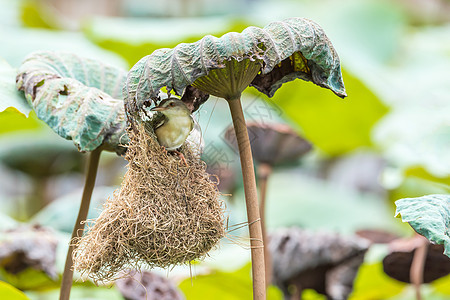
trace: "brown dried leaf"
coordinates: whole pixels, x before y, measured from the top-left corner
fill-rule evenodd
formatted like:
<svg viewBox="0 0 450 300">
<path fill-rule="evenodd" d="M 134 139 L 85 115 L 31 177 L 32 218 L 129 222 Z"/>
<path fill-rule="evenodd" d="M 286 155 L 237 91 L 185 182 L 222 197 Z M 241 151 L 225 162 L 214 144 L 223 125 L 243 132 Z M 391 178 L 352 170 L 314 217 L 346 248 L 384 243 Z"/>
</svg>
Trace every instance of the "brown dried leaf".
<svg viewBox="0 0 450 300">
<path fill-rule="evenodd" d="M 307 153 L 312 149 L 312 145 L 307 141 L 301 137 L 291 128 L 284 124 L 271 124 L 269 125 L 257 123 L 247 123 L 247 128 L 251 145 L 253 157 L 256 161 L 274 166 L 295 161 Z M 233 127 L 229 127 L 225 133 L 224 138 L 234 149 L 238 149 L 235 133 Z"/>
<path fill-rule="evenodd" d="M 4 231 L 0 240 L 0 266 L 10 273 L 16 274 L 28 268 L 44 271 L 51 278 L 56 279 L 57 275 L 55 267 L 57 240 L 49 229 L 37 225 L 33 226 L 22 226 L 9 230 Z"/>
<path fill-rule="evenodd" d="M 140 273 L 135 271 L 130 271 L 127 277 L 117 280 L 115 283 L 117 287 L 126 300 L 183 300 L 185 299 L 181 292 L 176 288 L 175 284 L 168 279 L 151 272 L 144 271 Z"/>
<path fill-rule="evenodd" d="M 276 232 L 270 236 L 269 248 L 272 256 L 273 272 L 273 281 L 284 293 L 287 298 L 290 294 L 289 285 L 295 285 L 299 293 L 304 289 L 313 289 L 334 299 L 346 299 L 352 290 L 354 279 L 358 270 L 364 259 L 364 255 L 368 248 L 369 243 L 365 240 L 357 237 L 344 237 L 331 232 L 315 232 L 292 227 Z"/>
<path fill-rule="evenodd" d="M 402 282 L 411 283 L 410 276 L 410 271 L 415 251 L 420 246 L 424 239 L 422 236 L 417 236 L 410 239 L 401 239 L 393 241 L 390 245 L 391 252 L 383 259 L 383 268 L 385 273 L 391 277 Z M 423 283 L 429 283 L 437 279 L 450 274 L 450 258 L 443 254 L 444 250 L 444 245 L 434 245 L 429 242 L 428 246 L 426 259 L 424 268 Z"/>
</svg>

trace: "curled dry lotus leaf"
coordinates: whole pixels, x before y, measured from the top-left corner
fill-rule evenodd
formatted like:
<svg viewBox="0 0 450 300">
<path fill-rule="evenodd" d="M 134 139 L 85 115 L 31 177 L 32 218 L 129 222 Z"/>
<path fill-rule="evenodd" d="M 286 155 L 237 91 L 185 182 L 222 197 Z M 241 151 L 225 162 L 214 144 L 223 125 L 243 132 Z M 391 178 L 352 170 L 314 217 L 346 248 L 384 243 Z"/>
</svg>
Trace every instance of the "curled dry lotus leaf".
<svg viewBox="0 0 450 300">
<path fill-rule="evenodd" d="M 329 89 L 342 98 L 346 96 L 342 78 L 339 58 L 331 43 L 321 27 L 312 21 L 300 18 L 291 18 L 280 22 L 273 22 L 263 28 L 253 27 L 248 27 L 241 33 L 228 33 L 219 38 L 209 35 L 194 43 L 182 43 L 171 49 L 167 48 L 156 50 L 150 55 L 144 57 L 130 70 L 124 90 L 124 96 L 128 113 L 137 113 L 150 98 L 158 102 L 160 89 L 164 87 L 178 95 L 184 95 L 183 100 L 195 110 L 202 101 L 206 101 L 205 93 L 192 91 L 194 82 L 198 79 L 207 75 L 214 70 L 227 68 L 229 60 L 257 62 L 260 66 L 260 70 L 256 72 L 249 82 L 253 86 L 271 98 L 277 89 L 284 83 L 299 78 Z"/>
<path fill-rule="evenodd" d="M 177 288 L 174 282 L 165 277 L 159 275 L 155 273 L 146 271 L 140 272 L 133 270 L 127 274 L 127 276 L 116 281 L 115 284 L 125 299 L 133 300 L 144 299 L 174 300 L 184 300 L 185 298 L 181 292 Z"/>
<path fill-rule="evenodd" d="M 58 242 L 52 231 L 46 228 L 37 225 L 33 226 L 27 226 L 23 225 L 9 230 L 5 230 L 0 233 L 0 266 L 10 273 L 17 274 L 29 268 L 37 270 L 41 270 L 53 279 L 57 278 L 56 265 L 55 267 L 56 255 L 56 251 Z"/>
<path fill-rule="evenodd" d="M 125 149 L 119 145 L 127 143 L 125 116 L 121 91 L 126 78 L 126 71 L 121 69 L 103 64 L 95 60 L 79 57 L 75 54 L 41 51 L 29 55 L 22 64 L 19 69 L 16 81 L 18 89 L 24 91 L 27 100 L 32 106 L 38 117 L 63 138 L 72 140 L 80 152 L 92 151 L 102 145 L 108 150 L 122 153 Z"/>
<path fill-rule="evenodd" d="M 434 245 L 430 243 L 423 237 L 419 235 L 417 235 L 409 239 L 399 239 L 392 241 L 389 245 L 390 252 L 382 261 L 384 273 L 397 280 L 407 283 L 411 283 L 411 274 L 410 274 L 413 258 L 418 248 L 422 246 L 425 240 L 427 248 L 424 264 L 423 277 L 423 283 L 429 283 L 439 278 L 446 276 L 450 273 L 450 259 L 443 254 L 443 245 Z"/>
<path fill-rule="evenodd" d="M 367 240 L 372 244 L 387 244 L 391 242 L 400 238 L 401 237 L 393 233 L 379 229 L 362 229 L 355 232 L 356 235 Z"/>
<path fill-rule="evenodd" d="M 226 194 L 234 194 L 234 192 L 237 187 L 236 177 L 236 173 L 234 169 L 230 166 L 225 163 L 214 163 L 210 158 L 208 162 L 205 158 L 205 162 L 207 163 L 207 167 L 206 171 L 210 174 L 213 181 L 218 181 L 218 188 L 221 193 Z"/>
<path fill-rule="evenodd" d="M 283 164 L 295 161 L 307 153 L 312 149 L 312 145 L 307 141 L 301 137 L 291 128 L 287 125 L 283 124 L 272 124 L 248 123 L 247 126 L 253 157 L 257 161 L 261 163 L 266 163 L 272 166 Z M 236 135 L 233 127 L 229 127 L 226 131 L 224 137 L 227 142 L 237 151 L 238 147 L 237 142 Z"/>
<path fill-rule="evenodd" d="M 363 262 L 365 253 L 370 244 L 364 239 L 355 236 L 347 237 L 341 236 L 333 232 L 316 232 L 293 227 L 279 230 L 270 235 L 269 248 L 273 262 L 273 282 L 285 293 L 285 299 L 291 298 L 289 286 L 295 285 L 301 294 L 301 289 L 314 289 L 319 293 L 327 295 L 331 299 L 347 299 L 353 288 L 353 282 L 360 266 Z"/>
<path fill-rule="evenodd" d="M 450 195 L 442 195 L 436 194 L 434 195 L 427 195 L 422 197 L 412 198 L 406 198 L 398 200 L 395 203 L 397 207 L 395 216 L 400 215 L 403 222 L 408 222 L 413 229 L 418 233 L 422 235 L 432 242 L 438 244 L 444 245 L 444 254 L 450 257 Z"/>
</svg>

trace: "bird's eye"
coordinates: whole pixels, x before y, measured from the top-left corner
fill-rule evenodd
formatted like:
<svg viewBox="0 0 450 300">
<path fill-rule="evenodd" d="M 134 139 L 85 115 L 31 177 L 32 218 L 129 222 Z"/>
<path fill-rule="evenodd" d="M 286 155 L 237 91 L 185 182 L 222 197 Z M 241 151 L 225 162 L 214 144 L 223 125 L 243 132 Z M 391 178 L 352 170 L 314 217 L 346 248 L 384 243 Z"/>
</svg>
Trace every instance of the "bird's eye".
<svg viewBox="0 0 450 300">
<path fill-rule="evenodd" d="M 169 106 L 173 107 L 174 105 L 173 101 L 172 103 L 169 104 Z"/>
</svg>

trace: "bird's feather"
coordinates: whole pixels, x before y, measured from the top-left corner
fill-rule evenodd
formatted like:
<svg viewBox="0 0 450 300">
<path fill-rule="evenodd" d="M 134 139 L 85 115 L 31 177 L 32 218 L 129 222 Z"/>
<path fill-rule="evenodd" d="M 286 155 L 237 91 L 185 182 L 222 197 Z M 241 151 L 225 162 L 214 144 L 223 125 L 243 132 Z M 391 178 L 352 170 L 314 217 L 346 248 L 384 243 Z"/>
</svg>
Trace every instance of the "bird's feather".
<svg viewBox="0 0 450 300">
<path fill-rule="evenodd" d="M 148 132 L 153 132 L 158 128 L 162 126 L 167 120 L 167 117 L 163 114 L 159 112 L 158 112 L 154 114 L 153 115 L 150 120 L 145 122 L 145 127 Z"/>
<path fill-rule="evenodd" d="M 199 128 L 200 127 L 199 125 L 194 118 L 193 119 L 191 115 L 190 117 L 192 122 L 191 123 L 191 124 L 190 130 L 191 132 L 196 124 Z"/>
</svg>

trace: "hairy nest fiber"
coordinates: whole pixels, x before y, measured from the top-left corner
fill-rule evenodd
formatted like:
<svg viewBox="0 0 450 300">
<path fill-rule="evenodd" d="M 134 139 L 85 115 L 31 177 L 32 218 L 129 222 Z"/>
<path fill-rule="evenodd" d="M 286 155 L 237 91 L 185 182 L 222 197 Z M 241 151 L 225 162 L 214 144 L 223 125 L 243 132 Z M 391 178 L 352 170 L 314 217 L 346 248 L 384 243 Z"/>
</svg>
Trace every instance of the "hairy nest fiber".
<svg viewBox="0 0 450 300">
<path fill-rule="evenodd" d="M 142 267 L 168 267 L 203 258 L 209 250 L 213 248 L 225 234 L 224 221 L 224 206 L 215 182 L 210 181 L 210 175 L 205 171 L 206 166 L 187 145 L 181 150 L 186 159 L 188 166 L 175 155 L 164 153 L 153 134 L 148 134 L 141 125 L 138 132 L 128 130 L 130 143 L 125 157 L 129 162 L 121 187 L 115 191 L 114 196 L 106 201 L 103 211 L 84 236 L 75 242 L 77 248 L 73 255 L 74 269 L 98 282 L 107 281 L 119 278 L 118 272 L 131 267 L 139 270 Z"/>
</svg>

